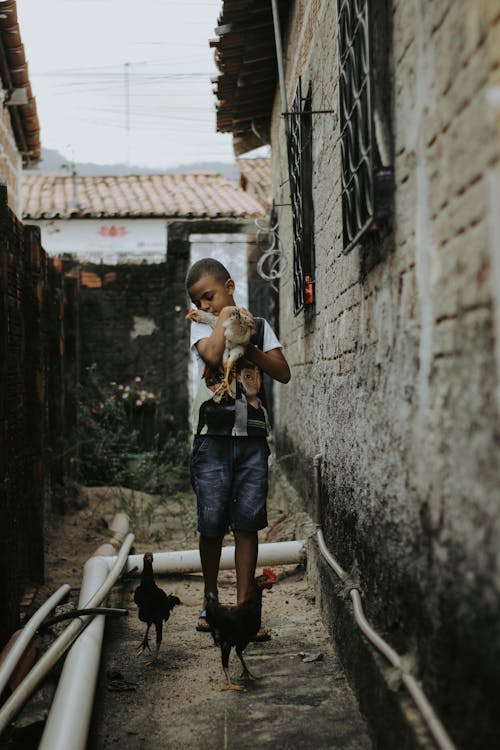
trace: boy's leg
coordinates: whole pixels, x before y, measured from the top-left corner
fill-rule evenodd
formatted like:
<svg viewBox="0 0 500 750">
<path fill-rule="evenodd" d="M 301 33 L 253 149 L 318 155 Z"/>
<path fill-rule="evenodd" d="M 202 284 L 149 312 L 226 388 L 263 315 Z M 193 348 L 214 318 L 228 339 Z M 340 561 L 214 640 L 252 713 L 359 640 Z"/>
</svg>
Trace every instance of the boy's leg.
<svg viewBox="0 0 500 750">
<path fill-rule="evenodd" d="M 218 588 L 217 584 L 221 551 L 223 539 L 223 536 L 219 537 L 210 537 L 200 534 L 199 541 L 199 547 L 204 583 L 203 611 L 206 607 L 206 595 L 209 591 L 218 595 Z M 197 628 L 203 630 L 208 629 L 208 624 L 204 616 L 200 616 L 197 624 Z"/>
<path fill-rule="evenodd" d="M 237 589 L 237 604 L 241 604 L 254 591 L 254 581 L 258 551 L 258 535 L 256 531 L 248 531 L 234 530 L 235 544 L 235 562 Z"/>
<path fill-rule="evenodd" d="M 216 594 L 218 593 L 217 584 L 221 552 L 223 537 L 210 537 L 200 534 L 199 541 L 199 546 L 201 562 L 204 580 L 204 589 L 205 595 L 209 592 Z"/>
<path fill-rule="evenodd" d="M 222 543 L 228 524 L 228 509 L 231 493 L 231 477 L 227 467 L 231 456 L 231 438 L 220 438 L 209 436 L 195 436 L 191 461 L 191 479 L 197 498 L 198 523 L 200 556 L 204 580 L 204 594 L 211 592 L 217 594 L 217 583 Z M 208 630 L 208 626 L 204 617 L 199 617 L 197 630 Z M 206 606 L 206 600 L 204 596 L 203 610 Z"/>
<path fill-rule="evenodd" d="M 231 522 L 235 538 L 235 562 L 237 582 L 237 600 L 240 605 L 254 590 L 254 582 L 258 552 L 258 531 L 267 525 L 266 505 L 268 484 L 267 467 L 269 452 L 266 439 L 261 438 L 239 438 L 237 445 L 238 462 L 235 470 L 233 490 L 236 500 L 231 507 Z M 269 628 L 262 628 L 256 636 L 257 640 L 266 640 L 270 638 Z"/>
</svg>

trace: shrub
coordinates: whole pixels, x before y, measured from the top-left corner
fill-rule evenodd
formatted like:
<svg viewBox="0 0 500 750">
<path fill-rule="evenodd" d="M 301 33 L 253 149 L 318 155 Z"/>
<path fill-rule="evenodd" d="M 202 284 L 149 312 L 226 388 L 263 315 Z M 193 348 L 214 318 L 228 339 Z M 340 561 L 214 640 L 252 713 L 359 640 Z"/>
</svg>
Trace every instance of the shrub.
<svg viewBox="0 0 500 750">
<path fill-rule="evenodd" d="M 107 390 L 99 387 L 100 400 L 88 405 L 82 397 L 80 404 L 78 430 L 79 458 L 79 479 L 83 484 L 120 485 L 165 496 L 186 488 L 188 483 L 187 470 L 187 434 L 176 430 L 174 419 L 167 414 L 158 419 L 159 398 L 152 392 L 141 387 L 141 380 L 138 376 L 128 385 L 110 383 Z"/>
</svg>

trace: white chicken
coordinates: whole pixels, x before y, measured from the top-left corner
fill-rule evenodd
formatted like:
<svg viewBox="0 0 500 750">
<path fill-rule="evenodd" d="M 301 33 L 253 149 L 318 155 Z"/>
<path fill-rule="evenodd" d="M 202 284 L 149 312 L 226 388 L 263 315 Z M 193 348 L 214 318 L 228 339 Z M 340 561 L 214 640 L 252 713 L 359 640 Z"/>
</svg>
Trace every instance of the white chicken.
<svg viewBox="0 0 500 750">
<path fill-rule="evenodd" d="M 223 324 L 225 331 L 225 347 L 222 359 L 224 378 L 216 394 L 218 402 L 225 393 L 232 398 L 234 395 L 231 390 L 231 383 L 234 378 L 234 367 L 239 358 L 244 356 L 245 349 L 248 344 L 255 329 L 255 322 L 252 315 L 243 309 L 236 308 L 229 318 Z M 197 322 L 207 324 L 214 328 L 218 318 L 214 314 L 197 309 L 191 309 L 186 317 Z"/>
</svg>

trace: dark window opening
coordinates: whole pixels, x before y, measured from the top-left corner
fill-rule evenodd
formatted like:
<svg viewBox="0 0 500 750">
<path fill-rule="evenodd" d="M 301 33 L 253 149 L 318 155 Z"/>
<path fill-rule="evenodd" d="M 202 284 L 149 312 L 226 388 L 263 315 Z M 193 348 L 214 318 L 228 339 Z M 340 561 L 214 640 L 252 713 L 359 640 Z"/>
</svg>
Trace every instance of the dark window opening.
<svg viewBox="0 0 500 750">
<path fill-rule="evenodd" d="M 374 106 L 372 48 L 370 33 L 370 0 L 338 0 L 339 107 L 341 135 L 343 247 L 345 253 L 349 252 L 367 232 L 378 228 L 379 222 L 392 214 L 393 172 L 377 145 L 374 122 Z"/>
<path fill-rule="evenodd" d="M 293 275 L 294 313 L 297 314 L 306 306 L 312 305 L 314 301 L 314 272 L 315 268 L 314 251 L 314 217 L 312 183 L 312 126 L 311 109 L 312 97 L 310 84 L 306 98 L 302 99 L 302 85 L 299 79 L 289 118 L 289 144 L 288 142 L 290 187 L 293 228 Z"/>
</svg>

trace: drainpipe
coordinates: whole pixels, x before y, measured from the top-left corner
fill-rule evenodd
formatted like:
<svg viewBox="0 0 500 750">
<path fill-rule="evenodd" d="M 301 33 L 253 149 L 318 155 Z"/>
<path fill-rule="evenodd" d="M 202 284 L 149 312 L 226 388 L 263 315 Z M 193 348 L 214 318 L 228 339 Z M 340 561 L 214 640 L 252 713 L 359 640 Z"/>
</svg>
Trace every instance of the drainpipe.
<svg viewBox="0 0 500 750">
<path fill-rule="evenodd" d="M 289 131 L 288 106 L 286 93 L 282 45 L 278 6 L 277 0 L 271 0 L 272 8 L 274 31 L 278 73 L 280 93 L 281 111 L 284 118 L 285 133 L 288 147 L 289 139 Z"/>
<path fill-rule="evenodd" d="M 373 629 L 366 619 L 363 609 L 360 592 L 357 588 L 351 588 L 349 592 L 353 605 L 354 617 L 358 626 L 367 638 L 388 660 L 400 673 L 402 682 L 405 685 L 427 724 L 439 750 L 457 750 L 455 746 L 425 695 L 412 675 L 406 671 L 397 652 Z M 316 454 L 313 459 L 313 483 L 315 518 L 316 529 L 318 546 L 324 558 L 340 579 L 344 580 L 348 575 L 332 555 L 328 549 L 323 536 L 322 527 L 321 488 L 321 454 Z"/>
</svg>

